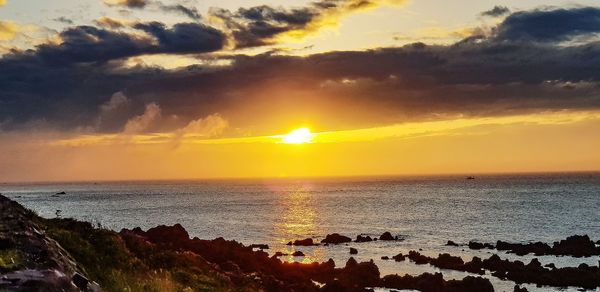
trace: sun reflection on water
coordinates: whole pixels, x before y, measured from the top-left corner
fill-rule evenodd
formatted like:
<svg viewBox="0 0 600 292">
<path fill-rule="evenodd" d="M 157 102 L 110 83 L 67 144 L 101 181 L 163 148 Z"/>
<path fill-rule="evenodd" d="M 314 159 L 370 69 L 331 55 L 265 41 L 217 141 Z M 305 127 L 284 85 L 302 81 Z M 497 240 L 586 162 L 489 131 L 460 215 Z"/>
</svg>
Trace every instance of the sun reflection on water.
<svg viewBox="0 0 600 292">
<path fill-rule="evenodd" d="M 310 185 L 300 185 L 295 188 L 285 191 L 280 194 L 281 204 L 283 208 L 281 216 L 281 221 L 274 226 L 278 242 L 285 246 L 280 251 L 289 255 L 279 258 L 284 261 L 294 261 L 304 263 L 311 263 L 317 261 L 323 261 L 324 255 L 322 248 L 318 247 L 298 247 L 284 245 L 288 242 L 318 235 L 320 231 L 317 222 L 319 216 L 315 198 Z M 303 257 L 295 257 L 291 255 L 298 250 L 302 251 L 306 255 Z"/>
</svg>

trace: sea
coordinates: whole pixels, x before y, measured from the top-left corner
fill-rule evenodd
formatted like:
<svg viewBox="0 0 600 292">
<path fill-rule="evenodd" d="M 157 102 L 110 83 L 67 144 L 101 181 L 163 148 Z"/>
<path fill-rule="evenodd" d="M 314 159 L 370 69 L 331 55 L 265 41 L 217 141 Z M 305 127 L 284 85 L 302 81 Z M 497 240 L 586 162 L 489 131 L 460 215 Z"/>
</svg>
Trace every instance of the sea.
<svg viewBox="0 0 600 292">
<path fill-rule="evenodd" d="M 382 274 L 417 275 L 426 272 L 441 272 L 446 279 L 461 279 L 469 273 L 438 269 L 427 265 L 417 265 L 408 261 L 397 262 L 380 258 L 416 250 L 425 255 L 436 257 L 440 252 L 461 256 L 466 262 L 474 256 L 487 258 L 496 252 L 502 258 L 527 262 L 536 257 L 543 264 L 553 263 L 558 267 L 600 264 L 600 257 L 581 258 L 548 256 L 518 256 L 486 249 L 476 251 L 464 246 L 445 246 L 448 239 L 463 245 L 472 240 L 493 243 L 499 240 L 522 243 L 539 241 L 551 243 L 576 234 L 587 234 L 594 240 L 600 240 L 600 173 L 555 173 L 551 174 L 523 174 L 479 175 L 468 179 L 464 176 L 437 176 L 249 179 L 226 180 L 48 183 L 0 184 L 0 193 L 15 200 L 46 218 L 70 217 L 91 222 L 96 225 L 118 231 L 124 228 L 140 227 L 144 230 L 159 225 L 182 224 L 193 238 L 212 239 L 219 237 L 248 244 L 269 244 L 268 253 L 302 251 L 306 257 L 283 256 L 282 261 L 323 262 L 331 258 L 341 267 L 350 258 L 349 247 L 357 248 L 358 254 L 352 256 L 359 261 L 374 260 Z M 298 239 L 312 238 L 320 242 L 327 234 L 338 233 L 354 238 L 358 235 L 377 237 L 387 230 L 402 240 L 308 247 L 291 247 L 285 243 Z M 497 291 L 512 291 L 515 283 L 498 279 L 487 273 Z M 531 291 L 582 291 L 575 288 L 558 288 L 523 285 Z"/>
</svg>

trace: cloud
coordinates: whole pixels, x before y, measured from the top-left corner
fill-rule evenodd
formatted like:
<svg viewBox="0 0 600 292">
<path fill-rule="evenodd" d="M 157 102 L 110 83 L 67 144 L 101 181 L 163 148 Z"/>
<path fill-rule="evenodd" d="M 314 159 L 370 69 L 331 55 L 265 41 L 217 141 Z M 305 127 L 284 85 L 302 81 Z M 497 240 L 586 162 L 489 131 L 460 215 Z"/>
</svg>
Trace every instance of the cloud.
<svg viewBox="0 0 600 292">
<path fill-rule="evenodd" d="M 510 13 L 510 9 L 508 7 L 504 6 L 494 6 L 492 9 L 485 11 L 480 14 L 483 16 L 494 17 L 498 17 L 509 14 Z"/>
<path fill-rule="evenodd" d="M 171 5 L 167 5 L 160 3 L 162 4 L 159 4 L 160 9 L 167 12 L 172 12 L 181 14 L 188 17 L 193 20 L 199 20 L 202 18 L 200 14 L 196 8 L 192 7 L 188 7 L 180 4 Z"/>
<path fill-rule="evenodd" d="M 122 28 L 129 25 L 127 21 L 117 19 L 104 16 L 103 16 L 94 21 L 98 26 L 114 29 Z"/>
<path fill-rule="evenodd" d="M 6 4 L 6 0 L 0 0 L 0 6 L 4 6 Z"/>
<path fill-rule="evenodd" d="M 19 32 L 19 28 L 18 25 L 13 22 L 9 21 L 0 21 L 0 41 L 6 41 L 14 39 L 18 32 Z"/>
<path fill-rule="evenodd" d="M 53 19 L 54 21 L 66 24 L 70 24 L 68 25 L 75 23 L 70 19 L 66 17 L 62 16 L 54 19 Z"/>
<path fill-rule="evenodd" d="M 148 5 L 150 1 L 148 0 L 103 0 L 103 1 L 106 5 L 113 6 L 124 6 L 130 8 L 143 8 L 147 5 Z"/>
<path fill-rule="evenodd" d="M 260 46 L 277 43 L 276 37 L 302 38 L 325 27 L 336 26 L 342 17 L 349 14 L 385 5 L 400 5 L 406 2 L 402 0 L 321 0 L 316 2 L 312 2 L 309 6 L 289 9 L 281 8 L 275 8 L 265 5 L 246 8 L 241 8 L 234 12 L 224 9 L 214 8 L 209 11 L 209 18 L 214 22 L 223 24 L 229 31 L 237 48 Z"/>
<path fill-rule="evenodd" d="M 114 132 L 120 130 L 131 115 L 132 107 L 133 107 L 132 102 L 123 92 L 114 93 L 109 100 L 99 106 L 99 110 L 98 119 L 96 123 L 96 129 L 101 132 Z"/>
<path fill-rule="evenodd" d="M 161 115 L 161 108 L 155 103 L 151 103 L 145 106 L 145 110 L 143 114 L 132 118 L 128 120 L 124 127 L 123 132 L 125 134 L 136 134 L 141 133 L 148 130 L 156 122 L 160 119 Z"/>
<path fill-rule="evenodd" d="M 139 23 L 134 26 L 135 28 L 146 32 L 153 36 L 159 41 L 159 45 L 155 47 L 155 53 L 197 53 L 217 51 L 223 48 L 225 41 L 225 37 L 223 33 L 211 27 L 197 23 L 180 23 L 176 24 L 170 29 L 166 27 L 163 23 L 157 22 L 152 22 L 148 23 Z"/>
<path fill-rule="evenodd" d="M 600 8 L 594 7 L 579 7 L 568 9 L 541 9 L 529 11 L 523 11 L 514 13 L 507 17 L 496 29 L 496 39 L 500 40 L 523 41 L 552 42 L 568 41 L 575 37 L 589 34 L 600 33 Z"/>
<path fill-rule="evenodd" d="M 211 114 L 211 115 L 191 121 L 184 127 L 176 132 L 180 135 L 190 135 L 203 137 L 208 138 L 217 137 L 223 134 L 225 130 L 229 127 L 229 122 L 225 119 L 219 114 Z"/>
<path fill-rule="evenodd" d="M 179 23 L 168 29 L 164 24 L 157 22 L 150 23 L 139 23 L 134 26 L 139 30 L 146 32 L 150 36 L 120 32 L 89 26 L 78 26 L 69 28 L 59 34 L 61 42 L 57 44 L 51 43 L 39 45 L 35 51 L 29 52 L 21 57 L 38 58 L 45 62 L 56 65 L 66 65 L 84 62 L 104 62 L 117 59 L 147 54 L 174 53 L 199 53 L 217 51 L 223 47 L 225 39 L 224 35 L 217 30 L 201 24 L 191 23 Z"/>
<path fill-rule="evenodd" d="M 208 39 L 198 24 L 181 24 L 169 28 L 159 23 L 146 23 L 135 25 L 140 36 L 105 30 L 76 27 L 73 32 L 66 33 L 61 44 L 47 44 L 33 51 L 8 53 L 0 59 L 0 123 L 5 131 L 18 131 L 39 120 L 54 128 L 66 131 L 90 126 L 101 132 L 119 133 L 130 118 L 146 111 L 145 105 L 154 102 L 164 115 L 159 121 L 161 131 L 176 131 L 189 125 L 197 119 L 219 113 L 226 117 L 231 129 L 250 124 L 256 132 L 279 127 L 295 126 L 288 123 L 309 120 L 324 128 L 360 126 L 420 120 L 433 120 L 451 117 L 481 117 L 549 111 L 600 109 L 600 43 L 592 41 L 574 44 L 561 44 L 563 37 L 553 41 L 524 41 L 520 38 L 498 37 L 506 27 L 506 21 L 498 25 L 493 35 L 470 37 L 449 45 L 429 45 L 418 43 L 397 47 L 349 52 L 331 52 L 300 57 L 271 54 L 251 56 L 193 56 L 199 59 L 197 65 L 176 69 L 138 66 L 124 69 L 121 62 L 123 57 L 160 52 L 179 54 L 207 51 L 207 46 L 196 47 L 198 43 L 189 39 Z M 116 103 L 122 111 L 112 124 L 104 117 Z M 156 125 L 145 127 L 132 127 L 140 131 L 153 131 Z M 210 62 L 225 62 L 229 65 L 215 66 Z M 576 22 L 595 20 L 585 19 L 572 20 Z"/>
</svg>

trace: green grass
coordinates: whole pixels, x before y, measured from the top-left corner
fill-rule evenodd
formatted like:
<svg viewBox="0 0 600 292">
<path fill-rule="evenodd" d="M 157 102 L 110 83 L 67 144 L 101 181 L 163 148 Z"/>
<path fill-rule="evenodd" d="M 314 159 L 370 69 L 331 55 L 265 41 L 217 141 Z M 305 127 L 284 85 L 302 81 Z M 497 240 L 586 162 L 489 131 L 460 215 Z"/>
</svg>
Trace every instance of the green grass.
<svg viewBox="0 0 600 292">
<path fill-rule="evenodd" d="M 54 239 L 71 254 L 88 278 L 99 283 L 104 291 L 231 291 L 235 290 L 229 282 L 210 270 L 198 267 L 196 255 L 172 251 L 152 250 L 129 250 L 119 233 L 105 229 L 93 227 L 90 223 L 77 221 L 72 219 L 42 219 L 38 217 L 38 223 L 43 226 L 48 236 Z"/>
<path fill-rule="evenodd" d="M 0 250 L 0 272 L 5 273 L 20 269 L 20 268 L 24 267 L 23 258 L 22 254 L 18 250 L 14 249 L 9 249 L 7 250 Z"/>
</svg>

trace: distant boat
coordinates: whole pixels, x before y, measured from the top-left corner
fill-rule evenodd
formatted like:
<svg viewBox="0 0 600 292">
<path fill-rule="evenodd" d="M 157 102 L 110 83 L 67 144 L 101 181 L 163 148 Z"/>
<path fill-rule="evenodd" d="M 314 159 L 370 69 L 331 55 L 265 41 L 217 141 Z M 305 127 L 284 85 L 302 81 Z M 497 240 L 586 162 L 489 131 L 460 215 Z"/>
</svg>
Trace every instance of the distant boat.
<svg viewBox="0 0 600 292">
<path fill-rule="evenodd" d="M 470 180 L 474 180 L 476 178 L 472 176 L 469 176 L 464 179 Z"/>
</svg>

